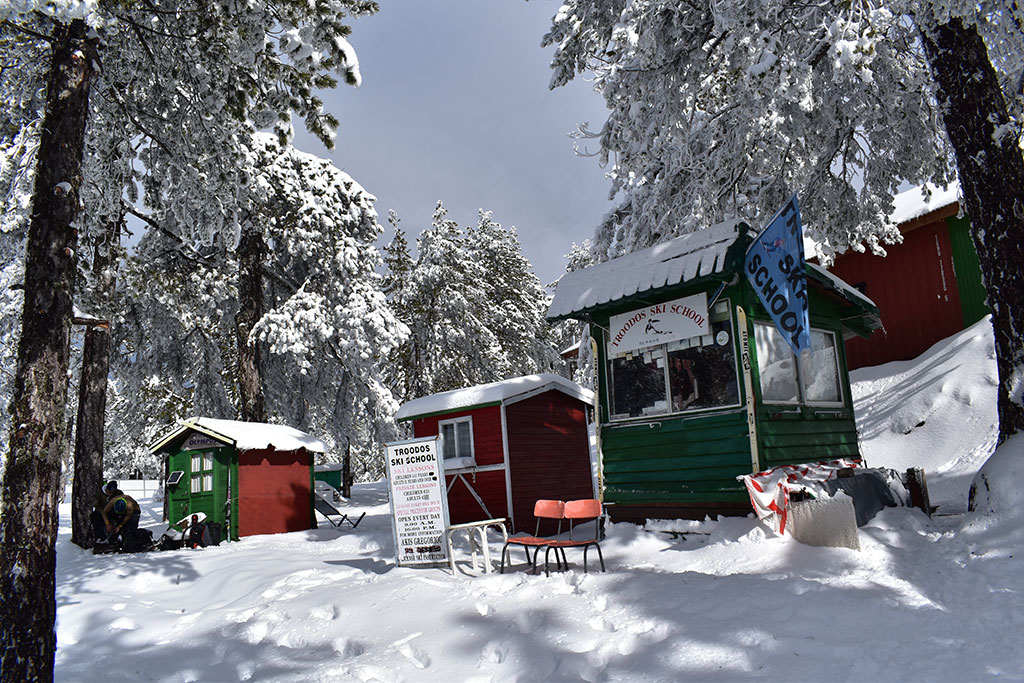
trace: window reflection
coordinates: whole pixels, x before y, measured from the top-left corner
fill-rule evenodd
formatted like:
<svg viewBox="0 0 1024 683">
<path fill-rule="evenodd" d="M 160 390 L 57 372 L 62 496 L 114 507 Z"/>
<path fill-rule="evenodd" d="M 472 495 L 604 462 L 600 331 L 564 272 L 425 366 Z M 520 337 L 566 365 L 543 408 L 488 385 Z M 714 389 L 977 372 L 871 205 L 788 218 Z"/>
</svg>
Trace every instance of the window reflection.
<svg viewBox="0 0 1024 683">
<path fill-rule="evenodd" d="M 609 388 L 611 403 L 611 420 L 739 405 L 738 376 L 730 305 L 726 299 L 718 303 L 710 314 L 710 333 L 649 348 L 623 353 L 609 360 Z"/>
</svg>

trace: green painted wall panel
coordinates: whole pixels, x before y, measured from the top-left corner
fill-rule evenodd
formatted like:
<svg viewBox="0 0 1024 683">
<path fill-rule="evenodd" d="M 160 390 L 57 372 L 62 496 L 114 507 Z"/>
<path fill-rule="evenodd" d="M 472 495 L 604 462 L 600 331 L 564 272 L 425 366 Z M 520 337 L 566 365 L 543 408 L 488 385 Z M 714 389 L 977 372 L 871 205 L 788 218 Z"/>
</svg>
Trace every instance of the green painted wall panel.
<svg viewBox="0 0 1024 683">
<path fill-rule="evenodd" d="M 990 313 L 986 301 L 987 293 L 984 286 L 978 256 L 970 232 L 970 222 L 965 218 L 950 217 L 947 221 L 952 249 L 952 255 L 961 304 L 964 327 L 970 326 Z"/>
<path fill-rule="evenodd" d="M 342 476 L 341 470 L 328 470 L 326 471 L 314 471 L 314 481 L 322 481 L 328 484 L 337 490 L 341 490 Z"/>
<path fill-rule="evenodd" d="M 606 492 L 605 502 L 623 504 L 645 504 L 654 502 L 665 504 L 724 503 L 749 503 L 749 496 L 744 489 L 735 491 L 708 491 L 688 492 L 660 491 L 654 496 L 649 491 L 621 491 L 609 488 Z"/>
<path fill-rule="evenodd" d="M 168 508 L 169 522 L 174 523 L 188 515 L 203 511 L 210 522 L 227 523 L 227 514 L 226 503 L 229 471 L 232 489 L 232 514 L 231 531 L 233 540 L 237 540 L 236 524 L 237 516 L 237 458 L 236 451 L 230 447 L 196 449 L 180 452 L 169 455 L 169 471 L 184 471 L 184 476 L 178 485 L 169 488 L 168 494 L 169 500 Z M 192 455 L 212 452 L 214 462 L 212 472 L 213 478 L 211 490 L 192 493 L 191 488 L 192 466 Z"/>
</svg>

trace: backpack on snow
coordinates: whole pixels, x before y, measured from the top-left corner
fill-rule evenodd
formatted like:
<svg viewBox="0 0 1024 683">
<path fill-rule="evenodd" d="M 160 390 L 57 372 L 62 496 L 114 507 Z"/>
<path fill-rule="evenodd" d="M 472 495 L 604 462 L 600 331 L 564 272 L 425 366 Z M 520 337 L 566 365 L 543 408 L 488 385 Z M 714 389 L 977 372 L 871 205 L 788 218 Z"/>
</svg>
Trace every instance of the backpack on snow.
<svg viewBox="0 0 1024 683">
<path fill-rule="evenodd" d="M 128 553 L 141 552 L 151 550 L 153 546 L 152 530 L 140 528 L 127 532 L 124 536 L 121 550 Z"/>
</svg>

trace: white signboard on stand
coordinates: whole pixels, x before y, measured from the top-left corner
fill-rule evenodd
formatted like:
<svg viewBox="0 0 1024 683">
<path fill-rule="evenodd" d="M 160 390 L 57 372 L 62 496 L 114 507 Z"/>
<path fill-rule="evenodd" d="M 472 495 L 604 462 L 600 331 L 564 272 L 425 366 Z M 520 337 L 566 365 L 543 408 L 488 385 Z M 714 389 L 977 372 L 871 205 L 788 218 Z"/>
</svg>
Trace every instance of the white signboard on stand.
<svg viewBox="0 0 1024 683">
<path fill-rule="evenodd" d="M 400 566 L 447 563 L 447 547 L 444 537 L 448 519 L 447 501 L 444 477 L 438 455 L 438 436 L 422 438 L 386 444 L 386 464 L 396 555 L 396 564 Z"/>
</svg>

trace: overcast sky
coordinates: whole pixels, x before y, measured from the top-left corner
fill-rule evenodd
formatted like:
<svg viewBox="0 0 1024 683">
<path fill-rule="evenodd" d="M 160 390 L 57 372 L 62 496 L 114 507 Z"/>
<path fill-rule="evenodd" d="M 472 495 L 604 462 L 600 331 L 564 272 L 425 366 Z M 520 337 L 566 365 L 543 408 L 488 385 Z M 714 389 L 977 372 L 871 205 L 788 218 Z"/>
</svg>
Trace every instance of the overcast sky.
<svg viewBox="0 0 1024 683">
<path fill-rule="evenodd" d="M 411 243 L 430 220 L 437 201 L 441 199 L 460 226 L 475 225 L 478 209 L 490 210 L 498 223 L 517 228 L 524 251 L 544 285 L 561 275 L 571 244 L 588 238 L 611 205 L 606 196 L 610 185 L 596 159 L 576 156 L 569 134 L 581 120 L 599 127 L 606 117 L 602 99 L 583 80 L 549 91 L 551 49 L 539 46 L 560 3 L 551 0 L 380 0 L 380 13 L 353 21 L 350 41 L 358 53 L 363 82 L 359 89 L 341 85 L 327 96 L 328 107 L 341 121 L 335 149 L 330 152 L 307 134 L 298 133 L 294 144 L 304 151 L 327 157 L 378 198 L 377 208 L 384 226 L 389 208 L 397 211 Z"/>
</svg>

